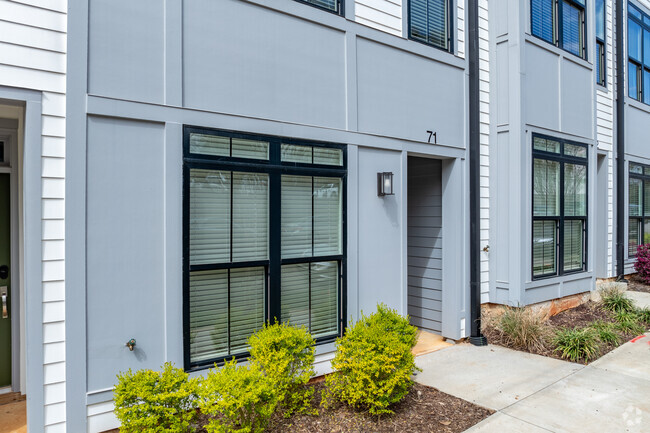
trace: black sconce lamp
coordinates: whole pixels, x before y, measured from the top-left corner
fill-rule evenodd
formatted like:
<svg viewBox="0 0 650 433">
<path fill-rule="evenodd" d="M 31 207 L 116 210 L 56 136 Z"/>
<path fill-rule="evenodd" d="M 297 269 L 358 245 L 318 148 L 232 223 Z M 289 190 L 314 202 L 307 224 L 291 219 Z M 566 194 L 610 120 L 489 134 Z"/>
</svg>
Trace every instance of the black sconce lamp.
<svg viewBox="0 0 650 433">
<path fill-rule="evenodd" d="M 393 172 L 383 172 L 381 173 L 377 173 L 378 195 L 380 197 L 390 195 L 394 195 L 393 184 Z"/>
</svg>

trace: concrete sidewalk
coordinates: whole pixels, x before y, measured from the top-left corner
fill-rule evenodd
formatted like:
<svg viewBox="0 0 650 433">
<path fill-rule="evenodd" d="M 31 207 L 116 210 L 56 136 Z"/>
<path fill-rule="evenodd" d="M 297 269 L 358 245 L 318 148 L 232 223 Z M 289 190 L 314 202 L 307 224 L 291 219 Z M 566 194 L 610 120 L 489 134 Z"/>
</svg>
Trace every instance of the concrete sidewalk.
<svg viewBox="0 0 650 433">
<path fill-rule="evenodd" d="M 416 362 L 423 371 L 416 376 L 416 381 L 496 411 L 492 416 L 467 431 L 472 433 L 539 432 L 650 432 L 650 332 L 634 342 L 627 343 L 587 366 L 567 362 L 495 346 L 479 347 L 462 344 L 416 358 Z"/>
</svg>

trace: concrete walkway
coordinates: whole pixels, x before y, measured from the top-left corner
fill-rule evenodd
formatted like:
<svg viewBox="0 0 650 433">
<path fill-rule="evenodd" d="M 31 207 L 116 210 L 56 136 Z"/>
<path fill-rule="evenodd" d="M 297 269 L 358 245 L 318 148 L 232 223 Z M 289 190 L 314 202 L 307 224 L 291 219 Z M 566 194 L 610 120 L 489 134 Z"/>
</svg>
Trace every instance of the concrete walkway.
<svg viewBox="0 0 650 433">
<path fill-rule="evenodd" d="M 479 347 L 462 344 L 416 358 L 416 362 L 423 371 L 416 376 L 416 381 L 496 411 L 492 416 L 467 431 L 472 433 L 543 432 L 650 432 L 650 332 L 634 342 L 627 343 L 587 366 L 567 362 L 495 346 Z"/>
<path fill-rule="evenodd" d="M 633 291 L 628 289 L 625 294 L 634 301 L 636 306 L 640 308 L 650 308 L 650 293 Z"/>
</svg>

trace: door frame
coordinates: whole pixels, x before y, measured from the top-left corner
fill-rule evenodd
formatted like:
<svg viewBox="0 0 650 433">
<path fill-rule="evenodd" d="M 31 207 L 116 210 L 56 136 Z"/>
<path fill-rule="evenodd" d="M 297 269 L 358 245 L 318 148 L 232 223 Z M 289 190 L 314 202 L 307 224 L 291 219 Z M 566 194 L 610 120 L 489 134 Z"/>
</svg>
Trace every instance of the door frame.
<svg viewBox="0 0 650 433">
<path fill-rule="evenodd" d="M 13 126 L 10 119 L 0 119 L 0 140 L 5 142 L 5 155 L 8 149 L 9 165 L 0 165 L 0 174 L 9 174 L 10 194 L 10 251 L 11 263 L 10 267 L 11 283 L 11 303 L 10 307 L 11 315 L 11 329 L 12 375 L 11 392 L 21 392 L 21 356 L 23 339 L 21 337 L 21 332 L 24 328 L 21 311 L 23 289 L 22 285 L 20 259 L 20 234 L 22 228 L 20 222 L 19 184 L 18 180 L 20 171 L 18 154 L 20 153 L 18 138 L 18 120 Z"/>
</svg>

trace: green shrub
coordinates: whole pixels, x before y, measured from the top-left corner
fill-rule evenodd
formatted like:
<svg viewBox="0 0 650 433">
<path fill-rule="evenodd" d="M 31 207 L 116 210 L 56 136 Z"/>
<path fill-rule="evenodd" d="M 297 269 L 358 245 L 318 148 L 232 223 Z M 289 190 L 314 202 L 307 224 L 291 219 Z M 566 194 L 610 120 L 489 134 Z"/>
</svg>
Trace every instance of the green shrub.
<svg viewBox="0 0 650 433">
<path fill-rule="evenodd" d="M 615 324 L 616 329 L 628 335 L 635 335 L 643 333 L 645 329 L 635 312 L 623 312 L 625 311 L 616 313 L 615 318 L 617 323 Z"/>
<path fill-rule="evenodd" d="M 589 326 L 594 329 L 597 334 L 600 341 L 607 344 L 612 344 L 617 345 L 620 343 L 621 337 L 616 331 L 614 324 L 608 322 L 600 321 L 596 321 Z"/>
<path fill-rule="evenodd" d="M 117 376 L 118 382 L 114 390 L 115 414 L 122 424 L 120 432 L 172 432 L 176 433 L 187 432 L 195 418 L 196 414 L 194 407 L 196 403 L 198 380 L 188 378 L 188 374 L 181 369 L 174 368 L 170 362 L 163 365 L 163 371 L 141 370 L 133 373 L 131 369 Z"/>
<path fill-rule="evenodd" d="M 517 348 L 523 348 L 528 350 L 539 349 L 545 346 L 546 330 L 540 316 L 530 309 L 510 307 L 506 308 L 499 320 L 498 327 L 502 332 L 506 343 Z"/>
<path fill-rule="evenodd" d="M 413 384 L 411 375 L 417 370 L 411 350 L 417 341 L 417 330 L 408 323 L 408 318 L 403 317 L 384 305 L 379 305 L 377 312 L 369 316 L 364 316 L 355 324 L 347 329 L 345 336 L 337 340 L 337 351 L 332 363 L 335 373 L 326 377 L 327 391 L 325 398 L 326 405 L 333 399 L 337 399 L 355 408 L 368 410 L 371 415 L 378 415 L 392 413 L 390 406 L 404 398 Z"/>
<path fill-rule="evenodd" d="M 635 311 L 636 314 L 639 320 L 639 321 L 643 322 L 646 326 L 650 326 L 650 308 L 640 308 Z"/>
<path fill-rule="evenodd" d="M 200 402 L 199 406 L 202 413 L 212 417 L 205 426 L 207 433 L 256 433 L 264 431 L 279 402 L 278 396 L 273 381 L 266 377 L 257 364 L 238 365 L 234 359 L 219 369 L 210 369 L 199 387 Z"/>
<path fill-rule="evenodd" d="M 315 341 L 305 328 L 276 323 L 265 327 L 251 336 L 247 342 L 250 346 L 251 362 L 257 364 L 263 373 L 274 382 L 279 399 L 285 408 L 285 416 L 289 416 L 294 413 L 305 413 L 311 409 L 311 401 L 314 390 L 305 386 L 314 374 L 313 363 L 314 363 Z"/>
<path fill-rule="evenodd" d="M 616 288 L 609 288 L 601 291 L 601 304 L 603 308 L 614 313 L 625 312 L 632 312 L 634 309 L 634 305 L 632 300 L 626 296 L 624 292 Z"/>
<path fill-rule="evenodd" d="M 599 352 L 599 342 L 596 332 L 591 328 L 575 328 L 571 329 L 562 329 L 556 332 L 553 342 L 555 347 L 555 351 L 560 353 L 562 358 L 569 359 L 570 361 L 577 362 L 581 360 L 587 362 L 597 356 Z"/>
</svg>

